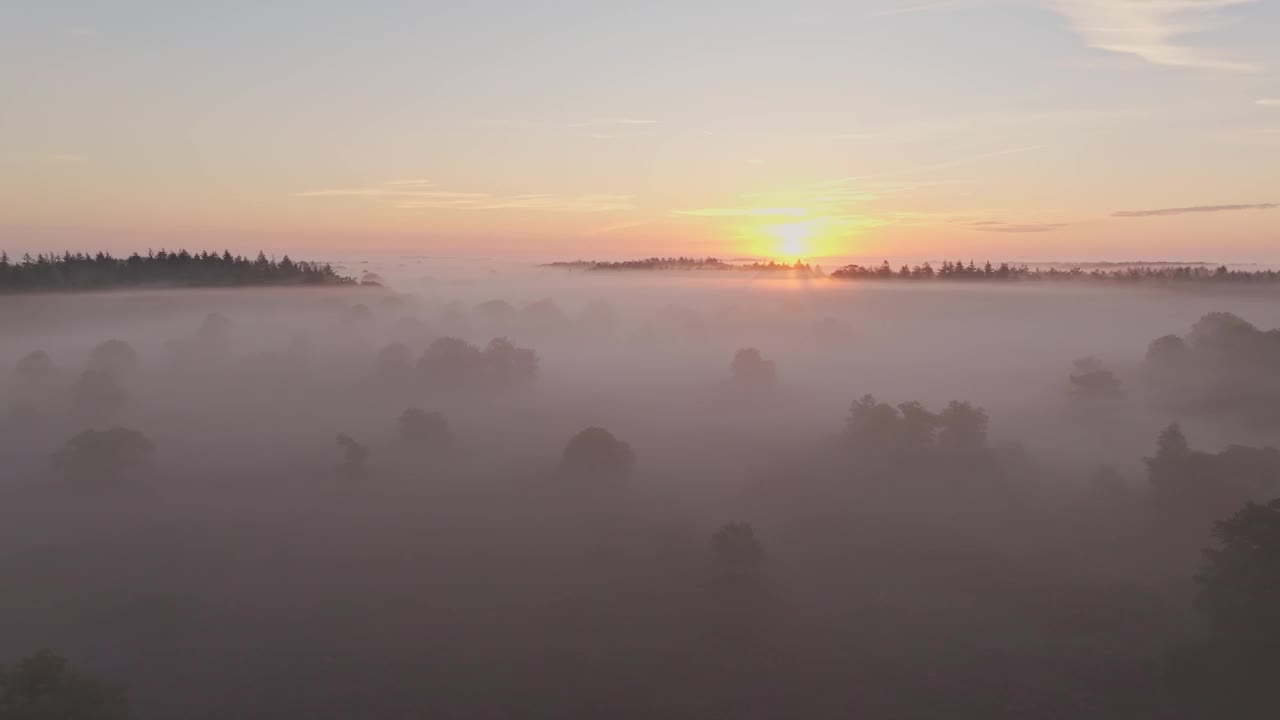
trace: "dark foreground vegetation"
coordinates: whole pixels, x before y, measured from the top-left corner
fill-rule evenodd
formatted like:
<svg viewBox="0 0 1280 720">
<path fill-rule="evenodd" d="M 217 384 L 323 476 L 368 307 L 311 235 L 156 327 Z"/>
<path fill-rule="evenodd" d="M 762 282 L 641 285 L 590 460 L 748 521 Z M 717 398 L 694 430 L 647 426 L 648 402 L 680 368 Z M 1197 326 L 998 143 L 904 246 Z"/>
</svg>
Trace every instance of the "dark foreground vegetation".
<svg viewBox="0 0 1280 720">
<path fill-rule="evenodd" d="M 354 280 L 340 276 L 327 264 L 291 260 L 287 254 L 281 260 L 269 259 L 261 251 L 254 260 L 229 253 L 191 253 L 185 250 L 171 252 L 163 250 L 118 258 L 102 251 L 95 254 L 77 253 L 25 255 L 15 263 L 6 253 L 0 253 L 0 293 L 146 287 L 197 287 L 355 284 Z"/>
<path fill-rule="evenodd" d="M 13 297 L 41 327 L 13 334 L 0 434 L 0 720 L 163 718 L 989 718 L 1273 719 L 1280 652 L 1280 452 L 1269 446 L 1280 406 L 1276 336 L 1231 313 L 1207 313 L 1184 335 L 1130 337 L 1073 361 L 961 356 L 950 335 L 918 326 L 964 298 L 885 321 L 886 303 L 848 327 L 818 320 L 789 296 L 776 316 L 760 310 L 735 327 L 733 310 L 759 298 L 736 294 L 705 324 L 693 298 L 680 311 L 598 300 L 564 309 L 557 300 L 474 302 L 321 290 L 281 293 L 145 293 L 133 298 Z M 1024 325 L 996 322 L 1001 332 L 1055 339 L 1071 328 L 1031 313 Z M 982 364 L 996 370 L 1003 397 L 958 378 Z M 940 392 L 904 368 L 916 353 L 947 380 Z M 940 338 L 937 352 L 893 345 Z"/>
</svg>

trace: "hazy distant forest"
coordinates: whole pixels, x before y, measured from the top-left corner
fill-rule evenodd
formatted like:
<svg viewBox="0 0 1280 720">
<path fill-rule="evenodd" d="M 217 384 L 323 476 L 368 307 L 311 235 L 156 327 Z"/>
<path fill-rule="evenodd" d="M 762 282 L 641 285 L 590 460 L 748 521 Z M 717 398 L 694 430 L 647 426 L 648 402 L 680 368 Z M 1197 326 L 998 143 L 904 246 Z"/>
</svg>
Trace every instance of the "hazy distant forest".
<svg viewBox="0 0 1280 720">
<path fill-rule="evenodd" d="M 322 263 L 183 253 L 47 256 L 0 264 L 0 368 L 0 720 L 163 718 L 1274 718 L 1280 650 L 1280 450 L 1280 309 L 1269 292 L 1167 293 L 1149 283 L 1003 283 L 1055 274 L 958 263 L 891 271 L 885 278 L 963 277 L 968 283 L 819 282 L 735 273 L 562 273 L 547 268 L 406 258 L 370 265 L 361 283 Z M 1100 271 L 1110 279 L 1263 281 L 1274 274 L 1187 267 Z M 832 278 L 880 277 L 882 271 L 848 267 Z"/>
<path fill-rule="evenodd" d="M 936 269 L 929 261 L 914 266 L 902 265 L 896 271 L 886 260 L 880 266 L 846 265 L 831 272 L 828 277 L 839 280 L 881 280 L 1044 281 L 1088 280 L 1133 283 L 1274 283 L 1280 280 L 1280 272 L 1271 269 L 1243 270 L 1200 263 L 1169 263 L 1095 264 L 1090 267 L 1032 267 L 1025 264 L 986 262 L 982 265 L 958 261 L 941 261 Z M 625 261 L 564 261 L 549 263 L 548 267 L 575 270 L 600 271 L 737 271 L 783 273 L 822 276 L 822 267 L 798 260 L 792 263 L 771 261 L 731 262 L 712 257 L 681 257 L 656 257 Z"/>
</svg>

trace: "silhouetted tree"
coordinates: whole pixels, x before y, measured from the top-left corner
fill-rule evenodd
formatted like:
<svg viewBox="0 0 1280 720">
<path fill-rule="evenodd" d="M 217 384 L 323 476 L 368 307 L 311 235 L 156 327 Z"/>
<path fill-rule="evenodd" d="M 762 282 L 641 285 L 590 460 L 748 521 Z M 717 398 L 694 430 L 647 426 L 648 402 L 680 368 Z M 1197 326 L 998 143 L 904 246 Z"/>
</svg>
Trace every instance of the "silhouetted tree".
<svg viewBox="0 0 1280 720">
<path fill-rule="evenodd" d="M 928 410 L 920 403 L 915 400 L 898 405 L 899 418 L 897 434 L 898 438 L 896 444 L 909 450 L 921 450 L 931 447 L 934 443 L 934 434 L 940 422 L 938 416 Z"/>
<path fill-rule="evenodd" d="M 1263 331 L 1232 313 L 1215 312 L 1205 315 L 1193 325 L 1185 341 L 1175 336 L 1165 336 L 1151 343 L 1142 369 L 1145 385 L 1157 405 L 1185 415 L 1229 415 L 1254 424 L 1273 426 L 1280 424 L 1280 330 Z"/>
<path fill-rule="evenodd" d="M 1113 372 L 1105 368 L 1096 357 L 1087 357 L 1074 360 L 1074 371 L 1068 376 L 1072 386 L 1071 393 L 1074 397 L 1084 400 L 1111 400 L 1119 398 L 1122 394 L 1120 381 Z"/>
<path fill-rule="evenodd" d="M 759 570 L 764 560 L 765 554 L 752 525 L 745 523 L 731 522 L 718 529 L 711 538 L 711 545 L 716 564 L 723 572 L 735 574 L 753 573 Z"/>
<path fill-rule="evenodd" d="M 586 305 L 578 317 L 578 322 L 582 329 L 592 335 L 612 335 L 616 329 L 618 321 L 618 313 L 612 304 L 603 300 L 595 300 Z"/>
<path fill-rule="evenodd" d="M 65 659 L 49 651 L 41 651 L 10 666 L 0 664 L 0 720 L 126 720 L 129 715 L 127 700 L 121 690 L 101 683 L 73 669 Z"/>
<path fill-rule="evenodd" d="M 229 341 L 232 322 L 221 313 L 213 312 L 205 316 L 197 332 L 197 338 L 206 343 L 220 345 Z"/>
<path fill-rule="evenodd" d="M 1280 661 L 1280 498 L 1264 504 L 1250 502 L 1233 515 L 1215 524 L 1213 534 L 1222 547 L 1205 549 L 1205 564 L 1197 577 L 1199 588 L 1197 607 L 1207 615 L 1216 631 L 1226 636 L 1234 643 L 1265 651 L 1273 660 Z"/>
<path fill-rule="evenodd" d="M 336 437 L 336 444 L 343 450 L 343 456 L 338 465 L 338 470 L 341 475 L 351 478 L 363 477 L 367 471 L 367 460 L 370 454 L 369 450 L 363 445 L 344 433 L 339 433 Z"/>
<path fill-rule="evenodd" d="M 557 303 L 552 299 L 546 298 L 530 304 L 521 311 L 522 320 L 525 326 L 534 332 L 545 333 L 562 331 L 568 324 L 568 319 Z"/>
<path fill-rule="evenodd" d="M 1163 371 L 1176 371 L 1184 368 L 1191 352 L 1188 345 L 1180 336 L 1170 334 L 1158 338 L 1150 343 L 1145 356 L 1145 360 L 1148 365 L 1156 367 Z"/>
<path fill-rule="evenodd" d="M 483 374 L 483 354 L 480 349 L 462 339 L 451 337 L 445 337 L 432 341 L 418 362 L 419 370 L 429 383 L 454 387 L 467 385 L 476 382 Z"/>
<path fill-rule="evenodd" d="M 773 361 L 764 359 L 759 350 L 755 348 L 744 348 L 737 351 L 731 364 L 731 376 L 735 384 L 744 389 L 751 389 L 755 390 L 772 388 L 777 384 L 777 377 L 776 366 Z"/>
<path fill-rule="evenodd" d="M 477 318 L 488 325 L 490 329 L 495 328 L 504 331 L 511 327 L 515 322 L 518 316 L 517 309 L 505 300 L 498 299 L 484 302 L 475 307 L 474 313 Z"/>
<path fill-rule="evenodd" d="M 852 334 L 848 327 L 838 319 L 830 316 L 826 316 L 814 323 L 813 334 L 819 344 L 825 347 L 838 347 L 848 344 L 852 339 Z"/>
<path fill-rule="evenodd" d="M 355 280 L 337 275 L 328 264 L 291 261 L 287 256 L 279 263 L 260 253 L 256 261 L 229 253 L 191 253 L 185 250 L 170 252 L 163 250 L 143 256 L 135 253 L 126 258 L 117 258 L 103 251 L 95 254 L 77 253 L 26 255 L 20 263 L 11 263 L 0 251 L 0 293 L 157 285 L 179 286 L 308 285 L 353 285 Z"/>
<path fill-rule="evenodd" d="M 867 394 L 855 401 L 851 406 L 850 413 L 846 423 L 846 433 L 857 446 L 868 448 L 888 448 L 897 444 L 900 417 L 898 411 L 892 406 L 886 403 L 878 402 L 874 396 Z"/>
<path fill-rule="evenodd" d="M 619 440 L 611 433 L 601 427 L 590 427 L 580 432 L 571 439 L 563 451 L 561 465 L 563 470 L 570 475 L 587 478 L 625 479 L 630 473 L 635 461 L 635 454 L 627 443 Z"/>
<path fill-rule="evenodd" d="M 36 350 L 25 355 L 16 363 L 15 374 L 18 383 L 33 385 L 43 385 L 52 380 L 56 373 L 53 363 L 48 354 L 41 350 Z"/>
<path fill-rule="evenodd" d="M 390 337 L 407 345 L 420 346 L 430 338 L 431 334 L 430 328 L 421 320 L 415 317 L 403 317 L 396 321 L 389 329 Z"/>
<path fill-rule="evenodd" d="M 970 451 L 984 449 L 987 444 L 987 430 L 990 419 L 984 409 L 972 406 L 969 402 L 952 401 L 938 415 L 939 432 L 937 438 L 938 446 L 944 449 Z"/>
<path fill-rule="evenodd" d="M 429 413 L 419 408 L 411 408 L 404 411 L 398 419 L 397 425 L 400 438 L 405 445 L 416 450 L 435 452 L 443 450 L 450 445 L 452 437 L 445 419 L 440 413 L 434 412 Z"/>
<path fill-rule="evenodd" d="M 384 381 L 399 382 L 409 379 L 413 373 L 413 354 L 407 345 L 397 342 L 386 345 L 379 353 L 377 361 L 377 376 Z"/>
<path fill-rule="evenodd" d="M 346 312 L 345 317 L 345 322 L 350 326 L 363 329 L 373 327 L 375 320 L 373 313 L 368 306 L 362 303 L 358 303 L 349 308 Z"/>
<path fill-rule="evenodd" d="M 483 360 L 489 381 L 501 388 L 531 385 L 535 379 L 539 361 L 535 351 L 525 348 L 520 348 L 505 338 L 496 338 L 491 341 L 483 352 Z"/>
<path fill-rule="evenodd" d="M 1154 502 L 1165 510 L 1198 517 L 1216 516 L 1246 501 L 1258 499 L 1280 488 L 1280 452 L 1271 447 L 1259 448 L 1234 445 L 1216 454 L 1191 449 L 1179 425 L 1173 422 L 1162 431 L 1157 440 L 1157 451 L 1154 456 L 1145 459 Z"/>
</svg>

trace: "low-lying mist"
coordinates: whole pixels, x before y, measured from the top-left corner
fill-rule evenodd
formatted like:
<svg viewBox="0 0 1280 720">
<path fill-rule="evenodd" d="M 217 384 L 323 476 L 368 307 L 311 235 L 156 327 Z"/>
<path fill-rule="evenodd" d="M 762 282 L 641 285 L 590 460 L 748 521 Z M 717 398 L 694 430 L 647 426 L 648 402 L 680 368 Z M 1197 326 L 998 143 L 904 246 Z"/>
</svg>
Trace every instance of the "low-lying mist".
<svg viewBox="0 0 1280 720">
<path fill-rule="evenodd" d="M 461 265 L 411 259 L 363 268 L 384 284 L 332 288 L 156 290 L 6 296 L 0 306 L 0 367 L 5 370 L 0 442 L 0 661 L 50 648 L 127 694 L 133 717 L 496 717 L 952 717 L 1264 717 L 1266 681 L 1256 679 L 1280 645 L 1272 597 L 1203 557 L 1215 523 L 1280 494 L 1280 454 L 1270 450 L 1280 419 L 1280 306 L 1268 290 L 1224 292 L 1028 283 L 901 284 L 725 273 L 595 273 L 490 262 Z"/>
</svg>

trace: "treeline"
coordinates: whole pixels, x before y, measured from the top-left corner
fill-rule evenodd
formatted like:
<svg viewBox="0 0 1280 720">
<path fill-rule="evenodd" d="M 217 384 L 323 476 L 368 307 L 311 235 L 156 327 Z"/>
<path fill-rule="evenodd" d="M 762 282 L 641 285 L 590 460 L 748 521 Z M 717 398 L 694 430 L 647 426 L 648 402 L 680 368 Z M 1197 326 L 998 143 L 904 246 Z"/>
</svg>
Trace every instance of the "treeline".
<svg viewBox="0 0 1280 720">
<path fill-rule="evenodd" d="M 902 265 L 897 271 L 886 261 L 877 267 L 850 264 L 831 272 L 830 277 L 843 280 L 881 279 L 888 280 L 936 280 L 1099 280 L 1125 282 L 1181 282 L 1185 281 L 1218 282 L 1272 283 L 1280 281 L 1280 272 L 1273 270 L 1229 270 L 1225 265 L 1214 268 L 1204 265 L 1136 265 L 1120 269 L 1042 268 L 1004 263 L 997 265 L 987 262 L 979 267 L 971 260 L 967 265 L 962 261 L 945 261 L 936 269 L 928 262 L 914 266 Z"/>
<path fill-rule="evenodd" d="M 808 264 L 798 261 L 793 264 L 779 263 L 774 261 L 739 264 L 727 262 L 714 257 L 653 257 L 635 260 L 610 262 L 606 261 L 588 261 L 552 262 L 547 266 L 574 269 L 584 269 L 594 271 L 649 270 L 674 270 L 755 271 L 798 271 L 811 273 L 815 270 Z"/>
<path fill-rule="evenodd" d="M 159 286 L 202 287 L 280 285 L 355 285 L 355 280 L 339 275 L 329 264 L 292 260 L 287 255 L 278 261 L 259 252 L 255 260 L 228 251 L 191 253 L 186 250 L 171 252 L 162 249 L 142 255 L 135 253 L 123 258 L 104 252 L 25 255 L 18 261 L 12 261 L 7 253 L 0 252 L 0 293 L 9 292 L 99 289 L 118 287 Z"/>
</svg>

